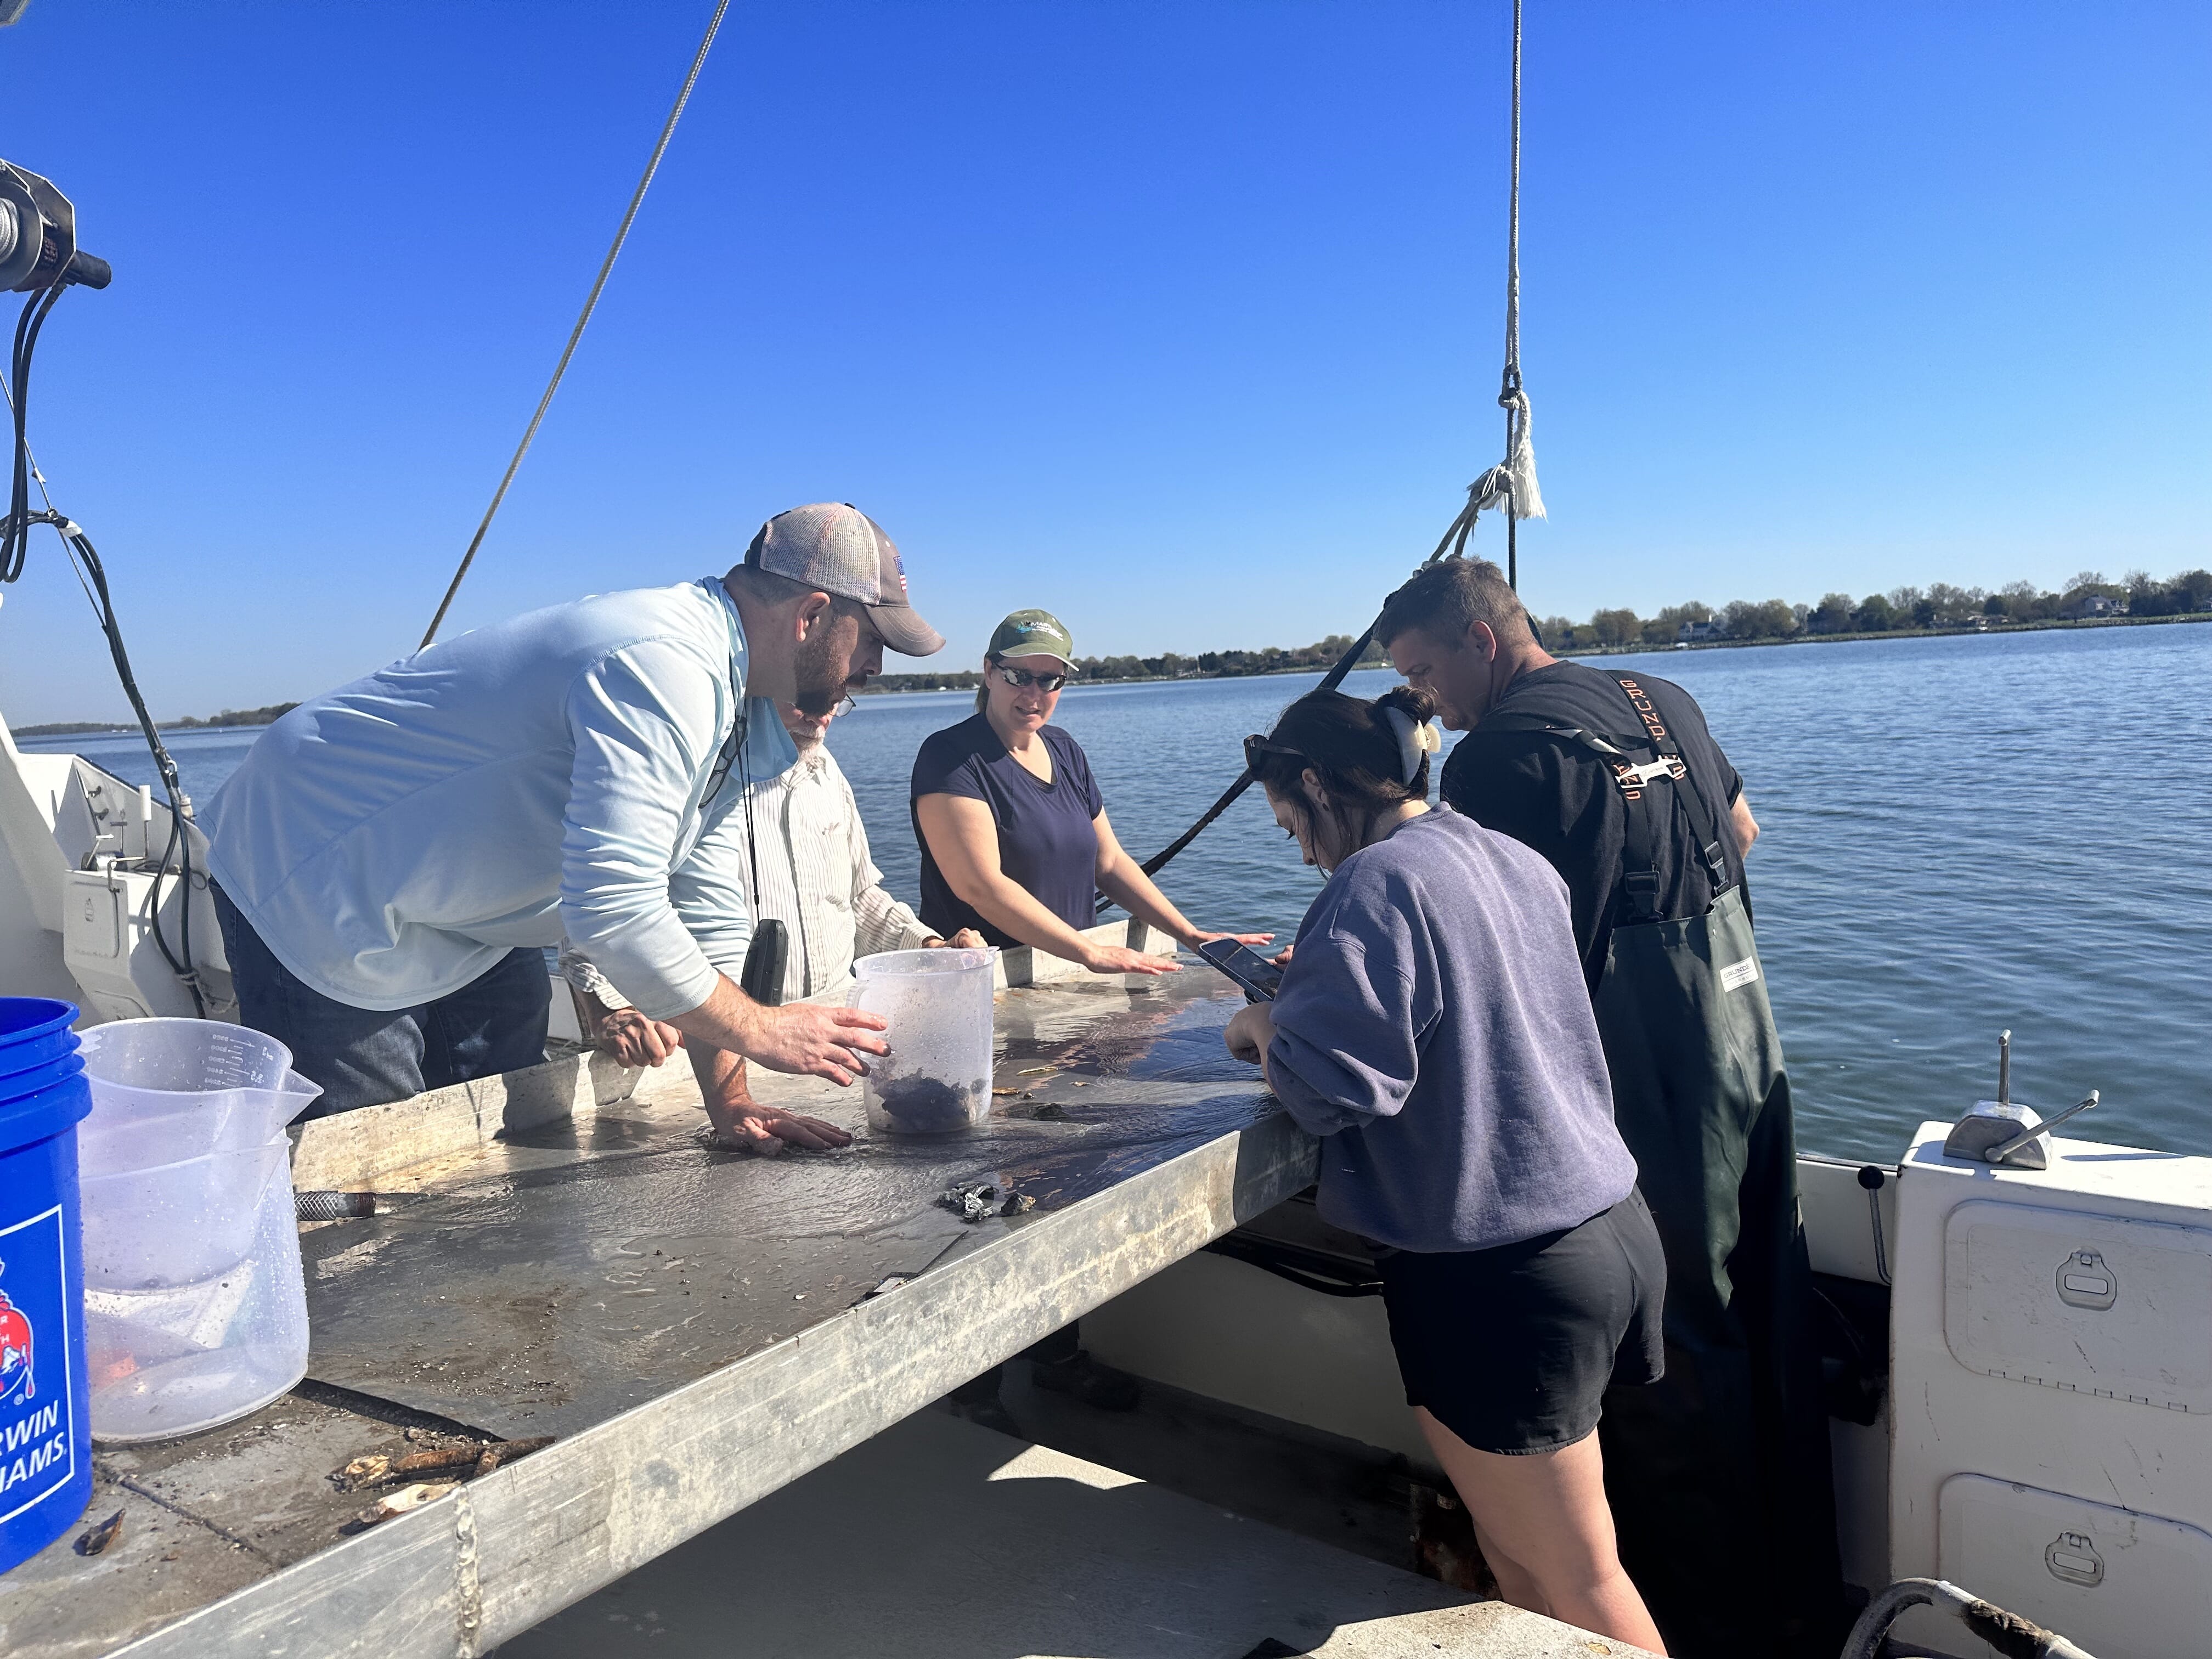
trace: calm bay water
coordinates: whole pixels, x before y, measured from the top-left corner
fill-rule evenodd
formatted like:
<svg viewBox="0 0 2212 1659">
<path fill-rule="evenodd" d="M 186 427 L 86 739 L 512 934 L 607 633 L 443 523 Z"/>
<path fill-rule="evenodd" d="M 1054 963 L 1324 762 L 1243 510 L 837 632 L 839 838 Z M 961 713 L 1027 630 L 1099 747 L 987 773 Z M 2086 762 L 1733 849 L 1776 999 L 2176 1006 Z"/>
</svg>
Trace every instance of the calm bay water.
<svg viewBox="0 0 2212 1659">
<path fill-rule="evenodd" d="M 1838 1155 L 1894 1158 L 1912 1127 L 1993 1093 L 1996 1031 L 2014 1030 L 2015 1096 L 2050 1112 L 2100 1087 L 2105 1102 L 2069 1133 L 2140 1146 L 2212 1153 L 2212 1082 L 2207 1082 L 2212 998 L 2197 975 L 2212 925 L 2204 852 L 2212 812 L 2189 779 L 2212 750 L 2212 626 L 2184 625 L 1670 653 L 1631 660 L 1692 690 L 1741 774 L 1764 834 L 1749 862 L 1760 945 L 1797 1095 L 1802 1145 Z M 1140 859 L 1180 832 L 1237 770 L 1240 744 L 1319 676 L 1071 690 L 1057 718 L 1088 751 L 1118 835 Z M 1163 874 L 1170 896 L 1204 927 L 1291 932 L 1318 887 L 1255 793 L 1241 801 Z M 970 711 L 971 694 L 869 698 L 831 733 L 892 890 L 912 900 L 919 883 L 907 806 L 908 769 L 921 738 Z M 173 733 L 169 740 L 189 789 L 204 800 L 237 763 L 257 733 L 237 730 Z M 122 735 L 25 744 L 78 751 L 135 783 L 153 778 L 143 744 Z M 1394 677 L 1376 671 L 1352 676 L 1346 690 L 1376 696 Z"/>
</svg>

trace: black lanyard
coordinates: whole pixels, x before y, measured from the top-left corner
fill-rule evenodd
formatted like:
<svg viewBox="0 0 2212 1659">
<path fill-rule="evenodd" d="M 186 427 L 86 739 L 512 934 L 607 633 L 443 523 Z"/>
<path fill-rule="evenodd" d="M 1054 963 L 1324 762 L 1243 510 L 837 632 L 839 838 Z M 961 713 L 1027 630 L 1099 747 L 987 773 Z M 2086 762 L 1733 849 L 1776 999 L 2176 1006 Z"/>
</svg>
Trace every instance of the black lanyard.
<svg viewBox="0 0 2212 1659">
<path fill-rule="evenodd" d="M 702 834 L 705 833 L 704 818 L 733 771 L 737 775 L 744 817 L 750 879 L 748 898 L 755 932 L 741 975 L 741 988 L 756 1002 L 772 1007 L 780 1004 L 788 946 L 786 931 L 781 921 L 762 919 L 757 832 L 749 765 L 750 707 L 738 669 L 738 641 L 734 627 L 731 627 L 731 692 L 733 708 L 733 727 L 722 744 L 701 799 Z M 702 586 L 719 586 L 702 580 Z M 727 603 L 718 592 L 718 603 Z"/>
</svg>

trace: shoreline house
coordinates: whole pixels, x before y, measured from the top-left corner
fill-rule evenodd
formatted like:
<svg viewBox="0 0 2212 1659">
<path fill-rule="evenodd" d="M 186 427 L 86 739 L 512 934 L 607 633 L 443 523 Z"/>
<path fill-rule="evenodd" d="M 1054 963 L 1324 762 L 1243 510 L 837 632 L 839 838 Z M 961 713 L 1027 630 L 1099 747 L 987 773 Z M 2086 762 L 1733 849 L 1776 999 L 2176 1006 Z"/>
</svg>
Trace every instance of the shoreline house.
<svg viewBox="0 0 2212 1659">
<path fill-rule="evenodd" d="M 2061 607 L 2060 617 L 2067 620 L 2082 620 L 2124 614 L 2125 605 L 2106 595 L 2093 592 L 2077 593 Z"/>
</svg>

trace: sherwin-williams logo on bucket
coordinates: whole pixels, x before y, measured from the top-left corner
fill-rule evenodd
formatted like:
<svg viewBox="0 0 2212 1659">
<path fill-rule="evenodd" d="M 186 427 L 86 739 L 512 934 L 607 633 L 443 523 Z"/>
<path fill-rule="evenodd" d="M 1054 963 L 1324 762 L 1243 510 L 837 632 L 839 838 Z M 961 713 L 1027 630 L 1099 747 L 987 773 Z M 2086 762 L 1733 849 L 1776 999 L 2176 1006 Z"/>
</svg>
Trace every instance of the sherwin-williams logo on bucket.
<svg viewBox="0 0 2212 1659">
<path fill-rule="evenodd" d="M 36 1397 L 35 1374 L 32 1363 L 33 1332 L 28 1319 L 14 1306 L 4 1291 L 0 1290 L 0 1405 L 19 1395 L 27 1401 Z M 4 1263 L 0 1263 L 0 1271 L 4 1271 Z"/>
<path fill-rule="evenodd" d="M 0 1523 L 7 1521 L 68 1482 L 75 1474 L 75 1437 L 65 1314 L 63 1213 L 59 1206 L 0 1231 Z"/>
</svg>

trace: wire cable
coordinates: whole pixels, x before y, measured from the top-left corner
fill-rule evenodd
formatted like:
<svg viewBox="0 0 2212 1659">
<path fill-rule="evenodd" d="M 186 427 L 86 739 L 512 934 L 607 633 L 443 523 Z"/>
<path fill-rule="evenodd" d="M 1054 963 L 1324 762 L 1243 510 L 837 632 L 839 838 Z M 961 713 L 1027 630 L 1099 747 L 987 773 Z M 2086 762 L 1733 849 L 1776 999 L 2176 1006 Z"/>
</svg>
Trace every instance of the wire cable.
<svg viewBox="0 0 2212 1659">
<path fill-rule="evenodd" d="M 97 622 L 100 611 L 78 559 L 62 527 L 64 521 L 55 507 L 46 480 L 36 460 L 35 454 L 26 439 L 20 447 L 27 464 L 29 479 L 36 487 L 48 513 L 55 514 L 52 522 L 64 556 Z M 7 378 L 0 376 L 0 401 L 4 401 L 12 413 L 16 403 Z"/>
<path fill-rule="evenodd" d="M 43 325 L 68 283 L 59 283 L 30 295 L 19 315 L 12 346 L 9 377 L 0 386 L 13 415 L 14 439 L 9 514 L 0 523 L 0 584 L 12 583 L 22 575 L 32 526 L 51 525 L 64 544 L 70 563 L 93 607 L 125 693 L 156 767 L 170 810 L 169 839 L 154 868 L 149 898 L 150 931 L 161 955 L 190 995 L 197 1016 L 205 1018 L 208 1007 L 192 956 L 191 939 L 192 882 L 189 829 L 193 808 L 134 676 L 100 555 L 83 531 L 55 507 L 43 475 L 34 465 L 27 434 L 32 361 Z M 176 948 L 172 948 L 161 920 L 162 890 L 173 861 L 181 893 Z M 35 480 L 45 507 L 34 512 L 29 505 L 29 484 Z"/>
<path fill-rule="evenodd" d="M 1504 366 L 1499 401 L 1506 411 L 1506 453 L 1510 461 L 1525 434 L 1528 404 L 1522 386 L 1519 359 L 1520 270 L 1519 253 L 1522 120 L 1522 0 L 1514 0 L 1511 87 L 1510 181 L 1509 217 L 1509 262 Z M 1517 502 L 1508 500 L 1506 514 L 1509 585 L 1517 594 Z"/>
<path fill-rule="evenodd" d="M 137 682 L 116 614 L 104 568 L 94 546 L 78 527 L 65 521 L 59 527 L 86 568 L 98 599 L 102 632 L 107 639 L 115 668 L 155 762 L 170 809 L 170 836 L 154 869 L 149 906 L 150 930 L 159 951 L 191 996 L 198 1017 L 206 1018 L 207 1006 L 192 955 L 191 939 L 192 878 L 188 826 L 193 817 L 192 805 Z M 173 860 L 180 890 L 178 945 L 172 951 L 161 922 L 161 892 Z"/>
<path fill-rule="evenodd" d="M 546 414 L 599 299 L 696 82 L 726 12 L 729 0 L 719 1 L 686 76 L 547 386 L 498 486 L 417 648 L 425 649 L 434 641 Z"/>
</svg>

